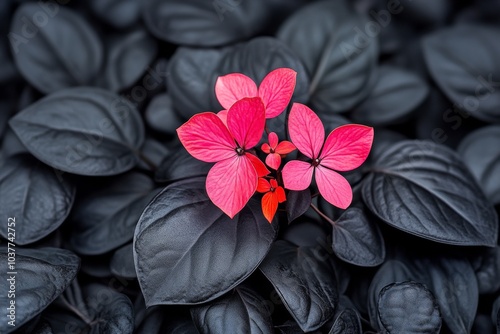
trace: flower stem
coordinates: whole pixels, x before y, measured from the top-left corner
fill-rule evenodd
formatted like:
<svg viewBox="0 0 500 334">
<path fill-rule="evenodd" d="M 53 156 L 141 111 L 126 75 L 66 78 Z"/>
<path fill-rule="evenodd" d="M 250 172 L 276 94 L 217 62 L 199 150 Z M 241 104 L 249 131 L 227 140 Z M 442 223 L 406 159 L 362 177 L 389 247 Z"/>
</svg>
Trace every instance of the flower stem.
<svg viewBox="0 0 500 334">
<path fill-rule="evenodd" d="M 317 214 L 325 220 L 332 225 L 335 225 L 335 221 L 334 221 L 327 216 L 317 207 L 313 204 L 311 202 L 310 206 Z"/>
</svg>

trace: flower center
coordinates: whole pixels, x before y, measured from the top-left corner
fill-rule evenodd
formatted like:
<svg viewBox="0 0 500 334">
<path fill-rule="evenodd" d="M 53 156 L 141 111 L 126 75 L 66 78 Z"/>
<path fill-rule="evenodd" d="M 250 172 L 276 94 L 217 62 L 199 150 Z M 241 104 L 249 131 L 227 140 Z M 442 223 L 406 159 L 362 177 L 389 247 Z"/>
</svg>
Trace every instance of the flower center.
<svg viewBox="0 0 500 334">
<path fill-rule="evenodd" d="M 270 153 L 275 153 L 275 150 L 272 148 L 270 148 Z"/>
<path fill-rule="evenodd" d="M 244 149 L 243 149 L 239 147 L 238 146 L 235 150 L 238 155 L 240 156 L 244 155 L 245 152 Z"/>
<path fill-rule="evenodd" d="M 320 160 L 321 159 L 317 158 L 313 160 L 312 163 L 313 166 L 316 167 L 320 164 Z"/>
<path fill-rule="evenodd" d="M 275 190 L 274 186 L 273 188 L 272 186 L 270 189 L 270 192 L 274 192 Z"/>
</svg>

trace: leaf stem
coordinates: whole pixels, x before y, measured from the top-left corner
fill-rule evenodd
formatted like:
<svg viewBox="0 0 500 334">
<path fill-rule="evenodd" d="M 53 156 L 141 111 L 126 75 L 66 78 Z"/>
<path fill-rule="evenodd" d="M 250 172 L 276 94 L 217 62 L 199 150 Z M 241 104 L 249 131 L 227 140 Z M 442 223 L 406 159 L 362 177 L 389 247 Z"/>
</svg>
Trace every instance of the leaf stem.
<svg viewBox="0 0 500 334">
<path fill-rule="evenodd" d="M 335 221 L 334 221 L 327 216 L 317 207 L 313 204 L 311 202 L 310 206 L 314 211 L 329 223 L 332 225 L 335 225 Z"/>
</svg>

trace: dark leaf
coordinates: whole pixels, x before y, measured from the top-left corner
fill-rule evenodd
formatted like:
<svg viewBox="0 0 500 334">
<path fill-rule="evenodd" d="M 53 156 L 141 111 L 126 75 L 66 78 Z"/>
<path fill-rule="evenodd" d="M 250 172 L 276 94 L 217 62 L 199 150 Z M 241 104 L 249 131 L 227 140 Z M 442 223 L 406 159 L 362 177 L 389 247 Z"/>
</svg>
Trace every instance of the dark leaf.
<svg viewBox="0 0 500 334">
<path fill-rule="evenodd" d="M 135 333 L 140 334 L 162 333 L 177 334 L 199 334 L 199 332 L 193 323 L 191 315 L 188 311 L 183 309 L 164 306 L 155 306 L 147 309 L 145 317 L 140 324 L 138 324 Z"/>
<path fill-rule="evenodd" d="M 75 197 L 75 187 L 65 177 L 35 159 L 30 155 L 22 154 L 9 158 L 0 169 L 0 216 L 5 217 L 15 217 L 15 224 L 9 232 L 14 231 L 16 244 L 23 245 L 37 241 L 48 235 L 59 227 L 69 214 Z M 6 222 L 0 226 L 0 234 L 5 238 L 12 236 L 8 231 L 8 226 Z"/>
<path fill-rule="evenodd" d="M 11 332 L 39 314 L 43 310 L 62 293 L 71 282 L 77 274 L 80 262 L 79 258 L 70 251 L 55 248 L 28 249 L 27 248 L 15 248 L 15 267 L 13 270 L 18 273 L 14 275 L 15 295 L 15 299 L 8 298 L 8 291 L 12 283 L 8 279 L 13 276 L 7 274 L 7 283 L 1 284 L 0 304 L 3 310 L 10 306 L 10 301 L 15 300 L 15 327 L 8 325 L 5 315 L 0 324 L 0 332 L 5 333 Z M 7 248 L 3 248 L 0 253 L 0 262 L 7 264 L 8 256 L 12 256 Z M 10 272 L 5 265 L 5 273 Z"/>
<path fill-rule="evenodd" d="M 303 215 L 309 208 L 311 203 L 311 193 L 309 189 L 306 189 L 302 191 L 290 191 L 287 193 L 286 210 L 289 223 Z"/>
<path fill-rule="evenodd" d="M 375 134 L 374 139 L 370 153 L 369 160 L 377 160 L 392 146 L 396 143 L 404 140 L 409 139 L 402 134 L 383 128 L 375 128 L 376 136 Z"/>
<path fill-rule="evenodd" d="M 362 334 L 362 329 L 361 322 L 358 314 L 355 310 L 351 308 L 347 308 L 338 314 L 333 325 L 328 334 Z"/>
<path fill-rule="evenodd" d="M 134 255 L 137 274 L 147 306 L 162 304 L 197 304 L 210 301 L 224 294 L 239 284 L 255 270 L 268 252 L 276 235 L 276 226 L 270 225 L 261 213 L 260 203 L 253 200 L 232 220 L 213 205 L 206 194 L 204 178 L 196 178 L 175 183 L 165 188 L 145 209 L 139 221 L 134 238 Z"/>
<path fill-rule="evenodd" d="M 297 82 L 292 100 L 298 102 L 307 100 L 309 84 L 308 75 L 300 59 L 283 43 L 275 38 L 267 37 L 259 37 L 244 43 L 221 49 L 201 49 L 179 48 L 170 61 L 168 70 L 169 74 L 168 79 L 169 92 L 175 109 L 183 118 L 187 119 L 201 111 L 210 111 L 217 112 L 222 109 L 216 98 L 214 89 L 216 80 L 219 76 L 237 72 L 247 75 L 259 85 L 262 80 L 268 73 L 277 68 L 284 67 L 291 68 L 297 71 Z M 282 133 L 280 138 L 284 138 Z"/>
<path fill-rule="evenodd" d="M 212 1 L 198 0 L 173 0 L 169 1 L 153 0 L 146 0 L 143 6 L 144 20 L 149 29 L 156 37 L 175 44 L 197 46 L 219 46 L 248 38 L 260 31 L 268 16 L 266 2 L 261 0 L 251 2 L 239 0 L 216 0 Z"/>
<path fill-rule="evenodd" d="M 440 0 L 436 1 L 430 0 L 422 0 L 414 3 L 412 0 L 402 0 L 394 3 L 399 4 L 397 8 L 398 12 L 394 14 L 401 14 L 401 18 L 404 20 L 411 20 L 417 25 L 437 26 L 444 25 L 450 14 L 454 8 L 454 2 L 451 0 Z M 428 9 L 432 6 L 432 10 Z"/>
<path fill-rule="evenodd" d="M 295 222 L 289 225 L 284 231 L 282 238 L 287 241 L 299 247 L 313 247 L 318 246 L 328 252 L 332 254 L 330 242 L 324 228 L 320 224 L 313 222 L 309 221 L 305 221 Z"/>
<path fill-rule="evenodd" d="M 337 283 L 335 279 L 335 274 L 332 263 L 328 257 L 323 259 L 313 247 L 298 247 L 284 240 L 280 240 L 275 242 L 269 254 L 259 268 L 274 286 L 288 310 L 297 322 L 303 331 L 312 331 L 319 328 L 333 317 L 338 301 Z"/>
<path fill-rule="evenodd" d="M 111 259 L 110 266 L 111 272 L 115 275 L 120 277 L 129 278 L 136 278 L 137 276 L 135 270 L 134 260 L 133 255 L 133 247 L 132 243 L 130 243 L 118 249 L 117 249 Z"/>
<path fill-rule="evenodd" d="M 164 159 L 171 153 L 165 144 L 159 142 L 151 138 L 146 138 L 142 147 L 141 148 L 142 159 L 139 162 L 137 167 L 147 171 L 156 171 Z"/>
<path fill-rule="evenodd" d="M 265 300 L 250 288 L 245 286 L 240 286 L 219 299 L 215 300 L 208 304 L 192 308 L 191 313 L 195 324 L 201 333 L 250 333 L 255 334 L 263 333 L 274 334 L 272 323 L 271 315 Z"/>
<path fill-rule="evenodd" d="M 169 135 L 176 135 L 176 130 L 182 123 L 182 122 L 178 115 L 174 111 L 172 103 L 172 99 L 169 94 L 165 93 L 157 95 L 152 99 L 147 108 L 145 114 L 146 121 L 148 126 L 157 131 Z"/>
<path fill-rule="evenodd" d="M 18 7 L 12 20 L 10 32 L 8 36 L 16 64 L 22 75 L 35 87 L 43 93 L 51 93 L 68 87 L 88 85 L 96 78 L 103 62 L 103 51 L 101 43 L 91 26 L 78 14 L 53 2 L 41 4 L 35 3 L 25 3 Z"/>
<path fill-rule="evenodd" d="M 472 176 L 455 152 L 443 146 L 424 141 L 402 141 L 392 146 L 375 164 L 373 171 L 367 178 L 362 189 L 363 198 L 369 209 L 385 222 L 390 225 L 411 234 L 438 242 L 457 245 L 496 246 L 498 231 L 498 217 Z"/>
<path fill-rule="evenodd" d="M 11 157 L 17 154 L 24 153 L 29 153 L 25 146 L 21 142 L 15 134 L 12 129 L 7 127 L 2 141 L 1 148 L 1 156 L 6 159 Z"/>
<path fill-rule="evenodd" d="M 196 159 L 189 154 L 181 145 L 177 145 L 172 151 L 161 163 L 155 174 L 155 180 L 158 182 L 167 182 L 197 176 L 203 176 L 208 174 L 208 172 L 213 165 Z"/>
<path fill-rule="evenodd" d="M 54 333 L 50 325 L 47 321 L 39 319 L 41 317 L 40 316 L 36 318 L 35 318 L 17 330 L 16 334 L 52 334 Z"/>
<path fill-rule="evenodd" d="M 90 7 L 97 16 L 110 25 L 120 29 L 126 28 L 138 21 L 141 11 L 141 1 L 137 0 L 93 0 L 88 3 L 90 3 Z"/>
<path fill-rule="evenodd" d="M 498 297 L 494 303 L 492 313 L 492 320 L 493 322 L 496 326 L 497 334 L 499 334 L 500 332 L 500 297 Z"/>
<path fill-rule="evenodd" d="M 357 107 L 351 115 L 353 121 L 374 126 L 392 124 L 395 122 L 403 120 L 419 105 L 424 101 L 429 91 L 426 83 L 419 77 L 411 72 L 391 66 L 381 66 L 376 70 L 377 80 L 374 87 L 368 97 Z"/>
<path fill-rule="evenodd" d="M 304 332 L 295 321 L 290 319 L 291 320 L 288 320 L 284 323 L 275 327 L 276 333 L 279 334 L 303 334 Z M 318 334 L 323 333 L 320 331 L 309 331 L 308 334 Z"/>
<path fill-rule="evenodd" d="M 441 320 L 439 308 L 433 295 L 423 284 L 408 281 L 400 283 L 394 283 L 387 286 L 380 292 L 378 302 L 379 322 L 385 333 L 391 333 L 420 334 L 424 333 L 431 334 L 439 334 L 441 326 Z"/>
<path fill-rule="evenodd" d="M 107 56 L 105 64 L 105 69 L 103 75 L 103 87 L 116 92 L 131 86 L 142 76 L 155 57 L 157 52 L 157 46 L 156 41 L 143 30 L 136 30 L 124 36 L 116 36 L 108 41 L 107 46 Z M 149 87 L 141 87 L 146 90 Z"/>
<path fill-rule="evenodd" d="M 104 254 L 89 256 L 81 256 L 81 272 L 92 277 L 99 278 L 108 278 L 113 275 L 111 271 L 110 266 L 111 259 L 114 254 L 113 252 L 109 252 Z"/>
<path fill-rule="evenodd" d="M 385 260 L 385 243 L 381 232 L 376 223 L 370 221 L 366 215 L 361 209 L 353 207 L 346 210 L 333 225 L 332 240 L 332 248 L 336 255 L 342 260 L 349 263 L 360 266 L 369 267 L 380 265 Z"/>
<path fill-rule="evenodd" d="M 84 197 L 79 199 L 76 203 L 71 217 L 73 228 L 69 241 L 71 245 L 78 253 L 86 255 L 96 255 L 105 253 L 123 245 L 133 239 L 135 227 L 142 212 L 148 203 L 157 193 L 154 189 L 155 185 L 151 179 L 143 174 L 131 172 L 109 180 L 96 190 L 92 191 Z"/>
<path fill-rule="evenodd" d="M 433 78 L 448 97 L 452 101 L 463 110 L 477 118 L 489 122 L 499 122 L 500 116 L 500 69 L 497 65 L 497 60 L 500 56 L 500 46 L 497 42 L 500 30 L 492 27 L 469 25 L 456 25 L 456 26 L 434 32 L 423 40 L 423 49 L 425 58 L 429 71 Z"/>
<path fill-rule="evenodd" d="M 83 87 L 57 92 L 48 96 L 25 109 L 12 118 L 9 123 L 18 137 L 31 153 L 48 165 L 66 172 L 83 175 L 99 176 L 119 174 L 132 168 L 136 163 L 135 152 L 141 147 L 144 140 L 144 128 L 141 118 L 134 106 L 122 97 L 102 89 Z"/>
<path fill-rule="evenodd" d="M 363 29 L 368 19 L 356 13 L 345 0 L 340 1 L 322 1 L 311 4 L 294 13 L 281 27 L 278 33 L 278 38 L 284 41 L 299 57 L 304 63 L 311 78 L 310 97 L 311 106 L 318 114 L 346 111 L 355 106 L 368 96 L 370 89 L 374 82 L 374 69 L 378 55 L 378 45 L 376 36 L 369 36 Z"/>
<path fill-rule="evenodd" d="M 473 263 L 474 269 L 476 274 L 478 285 L 479 294 L 489 294 L 497 292 L 500 288 L 500 280 L 498 279 L 500 276 L 500 245 L 495 248 L 490 248 L 486 249 L 483 253 L 478 256 Z"/>
<path fill-rule="evenodd" d="M 500 151 L 497 144 L 500 143 L 500 125 L 495 125 L 482 128 L 475 131 L 466 136 L 460 144 L 457 150 L 462 157 L 465 163 L 476 179 L 481 186 L 488 199 L 495 204 L 500 204 Z"/>
</svg>

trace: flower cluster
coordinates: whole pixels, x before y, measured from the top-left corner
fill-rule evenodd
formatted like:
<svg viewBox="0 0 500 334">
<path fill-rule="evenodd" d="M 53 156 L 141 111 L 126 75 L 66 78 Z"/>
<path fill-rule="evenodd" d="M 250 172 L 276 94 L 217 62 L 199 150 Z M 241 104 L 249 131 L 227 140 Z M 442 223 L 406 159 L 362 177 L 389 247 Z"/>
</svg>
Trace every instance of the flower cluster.
<svg viewBox="0 0 500 334">
<path fill-rule="evenodd" d="M 260 160 L 254 147 L 261 141 L 266 129 L 266 119 L 279 116 L 288 106 L 295 88 L 296 72 L 286 68 L 279 68 L 269 73 L 258 87 L 252 79 L 240 73 L 229 74 L 218 78 L 215 88 L 216 97 L 224 109 L 217 113 L 204 112 L 194 116 L 177 129 L 179 139 L 189 153 L 197 159 L 215 164 L 208 173 L 206 181 L 206 190 L 211 201 L 232 219 L 242 209 L 256 192 L 262 193 L 262 211 L 267 220 L 271 222 L 277 211 L 279 204 L 286 201 L 285 189 L 292 190 L 303 190 L 309 188 L 314 174 L 319 193 L 330 203 L 341 208 L 347 208 L 352 200 L 352 190 L 347 180 L 335 171 L 348 171 L 359 167 L 366 159 L 370 151 L 373 139 L 373 128 L 361 125 L 352 124 L 339 127 L 331 132 L 325 140 L 325 132 L 323 124 L 317 115 L 304 104 L 293 103 L 288 119 L 288 130 L 291 141 L 280 141 L 276 133 L 272 132 L 267 133 L 267 143 L 261 144 L 261 150 L 266 154 L 265 163 Z M 281 168 L 282 160 L 297 148 L 309 161 L 291 160 Z"/>
</svg>

